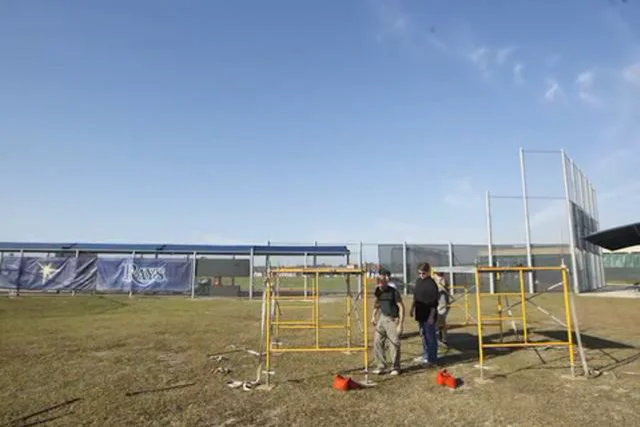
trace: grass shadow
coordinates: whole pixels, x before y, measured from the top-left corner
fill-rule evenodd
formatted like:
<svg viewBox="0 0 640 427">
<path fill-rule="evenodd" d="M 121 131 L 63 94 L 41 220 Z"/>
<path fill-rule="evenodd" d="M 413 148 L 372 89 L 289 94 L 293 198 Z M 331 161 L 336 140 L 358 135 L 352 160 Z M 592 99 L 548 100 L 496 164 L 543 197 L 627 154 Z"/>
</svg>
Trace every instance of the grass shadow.
<svg viewBox="0 0 640 427">
<path fill-rule="evenodd" d="M 592 335 L 586 334 L 583 332 L 580 334 L 582 343 L 584 348 L 593 350 L 616 349 L 636 349 L 637 347 L 624 343 L 610 340 Z M 536 333 L 556 341 L 567 341 L 567 334 L 566 330 L 539 330 L 541 331 L 536 331 Z M 576 335 L 574 332 L 573 337 L 573 342 L 576 343 Z"/>
<path fill-rule="evenodd" d="M 181 384 L 172 386 L 162 387 L 151 389 L 140 390 L 131 392 L 126 392 L 125 395 L 129 397 L 138 395 L 171 390 L 180 389 L 196 385 L 196 382 Z"/>
<path fill-rule="evenodd" d="M 97 315 L 115 311 L 125 308 L 129 307 L 129 303 L 102 295 L 98 295 L 97 298 L 105 302 L 109 305 L 101 309 L 92 313 Z"/>
<path fill-rule="evenodd" d="M 71 405 L 82 400 L 82 398 L 76 398 L 54 405 L 30 414 L 11 421 L 4 425 L 11 426 L 17 425 L 24 426 L 30 426 L 42 424 L 51 421 L 61 418 L 68 415 L 73 412 L 70 412 L 56 416 L 51 417 L 43 420 L 29 421 L 31 419 L 36 417 L 53 411 L 57 409 Z"/>
</svg>

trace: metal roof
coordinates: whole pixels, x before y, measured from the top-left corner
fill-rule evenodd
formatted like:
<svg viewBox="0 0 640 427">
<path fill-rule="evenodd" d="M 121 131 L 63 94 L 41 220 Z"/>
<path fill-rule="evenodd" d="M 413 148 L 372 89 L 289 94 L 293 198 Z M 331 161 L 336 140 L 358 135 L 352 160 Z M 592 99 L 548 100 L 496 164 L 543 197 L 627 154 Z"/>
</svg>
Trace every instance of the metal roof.
<svg viewBox="0 0 640 427">
<path fill-rule="evenodd" d="M 612 251 L 622 249 L 640 244 L 640 222 L 600 231 L 592 234 L 583 239 L 593 244 Z"/>
<path fill-rule="evenodd" d="M 89 243 L 54 243 L 32 242 L 0 242 L 0 251 L 9 252 L 16 252 L 20 251 L 29 252 L 57 252 L 74 251 L 100 253 L 131 253 L 190 254 L 195 253 L 205 255 L 250 255 L 252 250 L 255 255 L 271 255 L 294 256 L 301 255 L 336 256 L 350 254 L 347 246 L 299 246 L 251 245 L 198 245 L 176 244 L 153 244 Z"/>
</svg>

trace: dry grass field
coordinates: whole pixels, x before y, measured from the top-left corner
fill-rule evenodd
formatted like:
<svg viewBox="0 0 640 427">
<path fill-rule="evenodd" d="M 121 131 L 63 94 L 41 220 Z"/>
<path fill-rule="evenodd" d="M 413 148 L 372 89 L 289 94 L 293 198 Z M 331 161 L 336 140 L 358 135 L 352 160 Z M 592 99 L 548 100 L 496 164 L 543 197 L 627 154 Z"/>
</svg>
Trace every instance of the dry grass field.
<svg viewBox="0 0 640 427">
<path fill-rule="evenodd" d="M 377 387 L 345 393 L 331 389 L 334 374 L 341 372 L 361 379 L 362 356 L 338 354 L 285 354 L 274 357 L 274 389 L 270 391 L 236 391 L 224 386 L 228 379 L 251 380 L 255 375 L 257 358 L 243 351 L 228 352 L 220 363 L 209 355 L 228 351 L 231 346 L 259 349 L 260 301 L 205 299 L 191 300 L 177 297 L 43 296 L 28 295 L 17 298 L 0 298 L 0 425 L 5 426 L 329 426 L 409 425 L 516 426 L 640 425 L 640 307 L 637 300 L 580 297 L 576 299 L 589 365 L 601 374 L 590 380 L 569 379 L 567 349 L 502 351 L 489 354 L 487 380 L 478 382 L 476 328 L 458 328 L 450 331 L 450 349 L 441 349 L 442 362 L 465 383 L 457 391 L 439 387 L 435 382 L 436 371 L 414 366 L 412 360 L 421 351 L 414 321 L 407 320 L 402 350 L 404 371 L 399 377 L 376 376 Z M 529 305 L 529 314 L 541 337 L 562 338 L 562 331 Z M 344 301 L 322 302 L 323 319 L 338 318 L 344 312 Z M 537 302 L 562 317 L 562 303 L 558 295 L 543 295 Z M 285 344 L 312 342 L 312 333 L 282 334 Z M 323 341 L 342 344 L 344 332 L 322 331 Z M 228 375 L 213 372 L 220 366 L 232 369 Z M 452 322 L 460 317 L 460 311 L 452 310 Z M 496 327 L 486 332 L 495 336 Z"/>
</svg>

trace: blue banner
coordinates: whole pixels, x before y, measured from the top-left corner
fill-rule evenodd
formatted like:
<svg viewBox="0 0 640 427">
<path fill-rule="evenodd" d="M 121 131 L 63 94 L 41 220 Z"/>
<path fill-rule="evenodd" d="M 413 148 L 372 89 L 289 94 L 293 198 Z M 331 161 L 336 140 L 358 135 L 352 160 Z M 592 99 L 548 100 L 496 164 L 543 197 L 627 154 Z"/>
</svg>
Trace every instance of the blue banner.
<svg viewBox="0 0 640 427">
<path fill-rule="evenodd" d="M 7 289 L 42 290 L 90 290 L 95 289 L 95 277 L 96 273 L 95 258 L 83 257 L 78 258 L 72 257 L 68 258 L 22 257 L 11 256 L 13 257 L 4 257 L 0 266 L 0 287 Z"/>
<path fill-rule="evenodd" d="M 16 289 L 18 285 L 18 281 L 20 276 L 21 264 L 21 258 L 16 256 L 12 256 L 4 255 L 0 263 L 0 288 L 5 289 Z"/>
<path fill-rule="evenodd" d="M 185 259 L 167 259 L 121 258 L 117 259 L 99 258 L 97 262 L 97 291 L 115 291 L 126 292 L 130 290 L 135 293 L 150 292 L 187 292 L 191 289 L 192 261 Z"/>
<path fill-rule="evenodd" d="M 0 263 L 0 288 L 39 291 L 90 291 L 94 290 L 110 292 L 187 292 L 191 290 L 192 260 L 182 259 L 107 258 L 85 257 L 24 257 L 4 255 Z"/>
</svg>

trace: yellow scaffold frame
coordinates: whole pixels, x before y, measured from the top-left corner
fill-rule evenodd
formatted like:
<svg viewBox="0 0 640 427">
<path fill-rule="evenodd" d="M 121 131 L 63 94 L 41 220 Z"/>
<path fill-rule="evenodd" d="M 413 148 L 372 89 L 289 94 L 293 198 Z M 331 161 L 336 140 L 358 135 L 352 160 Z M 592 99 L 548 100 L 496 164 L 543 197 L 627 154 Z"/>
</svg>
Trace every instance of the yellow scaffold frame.
<svg viewBox="0 0 640 427">
<path fill-rule="evenodd" d="M 367 270 L 356 266 L 335 268 L 327 267 L 306 267 L 298 268 L 288 267 L 272 268 L 265 283 L 266 323 L 265 345 L 266 353 L 266 382 L 270 384 L 272 354 L 285 353 L 340 352 L 363 352 L 365 382 L 368 382 L 369 347 L 368 314 L 368 298 L 366 282 Z M 327 275 L 344 275 L 347 283 L 345 318 L 345 324 L 320 324 L 320 278 Z M 311 293 L 304 296 L 286 296 L 280 295 L 279 279 L 280 274 L 296 274 L 309 275 L 313 276 Z M 315 345 L 308 347 L 283 347 L 273 340 L 277 337 L 280 329 L 313 329 L 315 333 Z M 280 314 L 281 302 L 290 303 L 302 303 L 311 305 L 311 320 L 280 320 Z M 363 309 L 362 345 L 356 347 L 352 346 L 352 316 L 357 299 L 362 299 Z M 346 337 L 346 346 L 334 347 L 324 347 L 320 345 L 320 333 L 321 329 L 345 329 Z M 353 301 L 350 283 L 350 277 L 361 277 L 363 285 L 361 293 Z M 290 288 L 284 288 L 288 291 L 301 291 L 304 289 Z M 305 307 L 297 305 L 288 308 L 298 308 Z M 271 318 L 274 310 L 275 319 Z"/>
<path fill-rule="evenodd" d="M 482 379 L 484 371 L 484 350 L 488 348 L 532 348 L 558 346 L 568 346 L 571 374 L 575 377 L 575 363 L 571 309 L 569 281 L 569 272 L 567 266 L 551 267 L 501 267 L 479 266 L 475 270 L 476 290 L 476 307 L 478 335 L 479 359 L 479 365 Z M 559 271 L 562 275 L 562 282 L 564 306 L 566 319 L 567 341 L 529 341 L 527 324 L 528 324 L 526 305 L 533 296 L 526 297 L 524 273 L 537 271 Z M 485 343 L 483 336 L 483 320 L 498 320 L 502 331 L 502 321 L 516 319 L 512 316 L 502 317 L 502 308 L 501 297 L 519 297 L 522 308 L 522 316 L 517 319 L 522 321 L 524 341 L 511 343 Z M 499 274 L 505 272 L 517 272 L 519 276 L 519 292 L 503 292 L 481 293 L 481 273 Z M 498 297 L 499 317 L 483 317 L 481 300 L 486 297 Z M 547 311 L 547 315 L 553 316 Z"/>
</svg>

